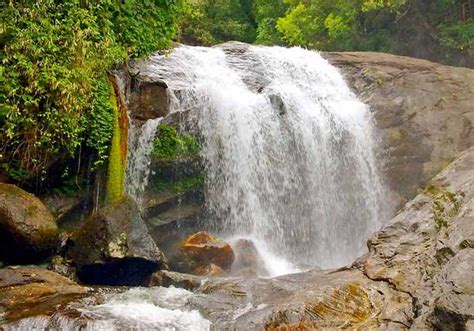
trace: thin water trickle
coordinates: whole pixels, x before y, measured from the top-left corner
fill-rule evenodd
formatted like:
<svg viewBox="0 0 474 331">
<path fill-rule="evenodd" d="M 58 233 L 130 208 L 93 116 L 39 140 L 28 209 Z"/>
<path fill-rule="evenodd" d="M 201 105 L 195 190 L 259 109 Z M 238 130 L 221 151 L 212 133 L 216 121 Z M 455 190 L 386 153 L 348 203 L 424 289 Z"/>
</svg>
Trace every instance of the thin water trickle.
<svg viewBox="0 0 474 331">
<path fill-rule="evenodd" d="M 130 125 L 129 132 L 129 142 L 127 166 L 125 185 L 127 193 L 137 202 L 140 207 L 143 206 L 143 194 L 148 184 L 148 178 L 150 173 L 151 155 L 153 148 L 153 143 L 159 123 L 161 122 L 161 118 L 148 120 L 141 126 Z"/>
<path fill-rule="evenodd" d="M 254 240 L 268 261 L 275 261 L 273 275 L 296 271 L 299 265 L 333 268 L 347 264 L 365 251 L 365 240 L 385 221 L 388 210 L 384 202 L 385 192 L 375 155 L 377 144 L 370 110 L 351 92 L 340 73 L 316 52 L 297 48 L 245 46 L 241 44 L 225 44 L 219 47 L 209 48 L 182 46 L 177 48 L 168 56 L 155 55 L 149 62 L 147 72 L 166 82 L 172 95 L 172 111 L 189 111 L 189 119 L 195 123 L 203 141 L 202 155 L 206 171 L 206 207 L 210 216 L 209 221 L 221 235 L 229 237 L 248 237 Z"/>
</svg>

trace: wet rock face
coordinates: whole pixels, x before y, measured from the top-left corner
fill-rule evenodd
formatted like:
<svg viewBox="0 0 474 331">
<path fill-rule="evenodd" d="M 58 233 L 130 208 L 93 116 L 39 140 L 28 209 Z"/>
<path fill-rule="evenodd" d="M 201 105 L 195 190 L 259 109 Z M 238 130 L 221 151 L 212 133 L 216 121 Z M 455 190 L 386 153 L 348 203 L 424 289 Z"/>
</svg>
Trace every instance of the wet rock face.
<svg viewBox="0 0 474 331">
<path fill-rule="evenodd" d="M 89 293 L 90 289 L 76 284 L 69 279 L 53 272 L 39 268 L 21 267 L 19 268 L 8 268 L 0 269 L 0 325 L 4 323 L 32 316 L 44 315 L 48 316 L 65 307 L 69 302 L 80 299 Z"/>
<path fill-rule="evenodd" d="M 435 326 L 442 329 L 463 330 L 474 320 L 474 281 L 474 212 L 474 148 L 470 148 L 440 174 L 430 181 L 429 186 L 412 201 L 393 219 L 369 241 L 370 255 L 361 262 L 365 273 L 370 279 L 387 281 L 398 290 L 411 294 L 415 301 L 416 318 L 412 326 L 416 329 L 422 329 L 428 326 Z"/>
<path fill-rule="evenodd" d="M 11 263 L 32 263 L 44 257 L 54 249 L 57 243 L 58 230 L 55 219 L 49 210 L 44 206 L 42 202 L 33 195 L 13 185 L 0 183 L 0 261 L 5 261 Z"/>
<path fill-rule="evenodd" d="M 128 111 L 132 120 L 144 121 L 165 116 L 169 114 L 169 100 L 167 91 L 168 87 L 163 81 L 157 80 L 150 80 L 140 74 L 140 68 L 139 66 L 130 71 L 113 71 L 111 72 L 119 84 L 126 100 Z"/>
<path fill-rule="evenodd" d="M 219 276 L 223 274 L 225 270 L 229 270 L 235 258 L 233 250 L 229 244 L 213 236 L 207 232 L 202 231 L 189 236 L 180 243 L 177 255 L 173 260 L 173 265 L 179 271 L 200 275 Z"/>
<path fill-rule="evenodd" d="M 215 328 L 221 330 L 296 330 L 339 329 L 399 329 L 409 325 L 413 315 L 411 308 L 411 297 L 407 294 L 393 290 L 388 283 L 371 281 L 360 270 L 351 270 L 327 272 L 314 271 L 271 279 L 245 278 L 235 279 L 209 280 L 198 289 L 200 296 L 196 297 L 193 302 L 200 310 L 206 318 L 212 321 Z"/>
<path fill-rule="evenodd" d="M 380 131 L 385 152 L 382 156 L 386 161 L 384 170 L 391 188 L 395 195 L 396 206 L 400 207 L 415 196 L 417 188 L 424 187 L 429 180 L 448 165 L 458 154 L 474 144 L 474 132 L 473 128 L 474 116 L 474 95 L 473 91 L 474 81 L 474 69 L 445 66 L 427 61 L 381 53 L 361 52 L 325 53 L 324 55 L 332 64 L 339 68 L 359 98 L 371 107 L 377 126 Z"/>
<path fill-rule="evenodd" d="M 234 264 L 232 265 L 232 269 L 231 274 L 237 276 L 244 276 L 248 277 L 265 276 L 269 274 L 265 268 L 265 263 L 262 258 L 259 254 L 257 249 L 253 241 L 246 239 L 239 239 L 233 244 L 233 248 L 236 256 Z"/>
<path fill-rule="evenodd" d="M 167 92 L 167 85 L 163 82 L 158 81 L 156 82 L 146 82 L 135 79 L 132 78 L 132 87 L 127 101 L 129 110 L 134 118 L 140 120 L 145 120 L 162 117 L 166 116 L 169 112 L 169 102 Z"/>
<path fill-rule="evenodd" d="M 137 204 L 130 199 L 126 199 L 118 204 L 105 207 L 87 220 L 84 226 L 72 239 L 71 247 L 68 251 L 68 255 L 78 267 L 78 275 L 81 280 L 87 283 L 114 285 L 137 285 L 153 272 L 165 265 L 165 258 L 150 236 L 147 228 L 141 217 Z"/>
</svg>

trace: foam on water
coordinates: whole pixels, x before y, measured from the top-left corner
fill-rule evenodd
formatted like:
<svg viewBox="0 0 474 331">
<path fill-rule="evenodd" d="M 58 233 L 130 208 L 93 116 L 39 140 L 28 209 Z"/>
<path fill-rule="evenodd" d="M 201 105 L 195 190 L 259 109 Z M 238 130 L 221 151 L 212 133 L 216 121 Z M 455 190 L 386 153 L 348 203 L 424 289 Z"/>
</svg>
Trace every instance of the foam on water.
<svg viewBox="0 0 474 331">
<path fill-rule="evenodd" d="M 85 306 L 76 309 L 81 313 L 80 317 L 71 318 L 67 315 L 55 314 L 50 318 L 42 316 L 24 319 L 14 324 L 2 326 L 5 330 L 12 331 L 56 329 L 63 330 L 105 331 L 132 330 L 189 331 L 187 330 L 204 331 L 210 330 L 210 322 L 202 317 L 199 311 L 186 308 L 186 303 L 193 294 L 188 291 L 172 287 L 168 288 L 158 287 L 154 288 L 134 288 L 119 294 L 110 295 L 103 304 Z"/>
</svg>

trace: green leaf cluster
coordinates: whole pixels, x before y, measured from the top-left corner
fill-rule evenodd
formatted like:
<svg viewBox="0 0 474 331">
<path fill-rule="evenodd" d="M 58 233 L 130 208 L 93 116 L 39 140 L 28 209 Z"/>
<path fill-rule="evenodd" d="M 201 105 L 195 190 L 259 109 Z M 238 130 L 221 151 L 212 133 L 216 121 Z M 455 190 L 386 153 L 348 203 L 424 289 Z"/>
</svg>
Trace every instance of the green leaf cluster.
<svg viewBox="0 0 474 331">
<path fill-rule="evenodd" d="M 163 161 L 169 161 L 189 157 L 194 157 L 199 154 L 201 147 L 199 141 L 194 136 L 187 134 L 179 134 L 175 127 L 165 124 L 161 124 L 158 128 L 158 132 L 154 142 L 152 154 L 155 159 Z"/>
<path fill-rule="evenodd" d="M 153 51 L 167 47 L 174 34 L 182 5 L 180 0 L 12 0 L 0 2 L 0 44 L 1 48 L 0 79 L 0 163 L 12 176 L 33 177 L 59 159 L 72 158 L 82 144 L 96 151 L 99 161 L 106 159 L 113 129 L 113 108 L 109 97 L 111 88 L 107 78 L 107 70 L 125 62 L 130 57 L 146 55 Z"/>
<path fill-rule="evenodd" d="M 474 66 L 473 54 L 474 42 L 472 18 L 465 22 L 460 22 L 459 11 L 465 0 L 311 0 L 284 0 L 288 7 L 288 11 L 276 21 L 276 28 L 280 33 L 287 44 L 332 51 L 348 50 L 369 51 L 381 51 L 424 58 L 449 64 Z"/>
</svg>

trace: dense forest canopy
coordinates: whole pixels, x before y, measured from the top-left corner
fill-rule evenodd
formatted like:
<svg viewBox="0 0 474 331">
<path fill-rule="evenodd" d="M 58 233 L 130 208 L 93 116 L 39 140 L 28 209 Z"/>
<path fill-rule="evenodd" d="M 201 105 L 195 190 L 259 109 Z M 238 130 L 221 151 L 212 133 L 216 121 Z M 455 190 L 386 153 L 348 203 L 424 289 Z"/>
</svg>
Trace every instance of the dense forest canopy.
<svg viewBox="0 0 474 331">
<path fill-rule="evenodd" d="M 183 19 L 182 37 L 184 42 L 208 45 L 229 40 L 237 40 L 262 44 L 295 45 L 327 51 L 382 51 L 424 58 L 453 65 L 474 66 L 474 20 L 471 16 L 473 9 L 466 0 L 239 0 L 199 0 L 186 5 L 188 14 Z"/>
<path fill-rule="evenodd" d="M 474 21 L 471 7 L 463 6 L 467 0 L 163 0 L 9 0 L 0 3 L 0 40 L 2 60 L 0 70 L 0 177 L 15 182 L 41 181 L 52 164 L 61 163 L 59 168 L 66 178 L 71 175 L 67 165 L 70 160 L 77 160 L 85 149 L 96 165 L 106 160 L 109 152 L 113 128 L 113 100 L 107 72 L 117 66 L 123 65 L 132 57 L 146 56 L 154 51 L 167 48 L 172 40 L 195 45 L 211 45 L 230 40 L 269 45 L 299 46 L 326 51 L 380 51 L 419 57 L 454 65 L 474 66 Z"/>
</svg>

